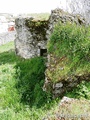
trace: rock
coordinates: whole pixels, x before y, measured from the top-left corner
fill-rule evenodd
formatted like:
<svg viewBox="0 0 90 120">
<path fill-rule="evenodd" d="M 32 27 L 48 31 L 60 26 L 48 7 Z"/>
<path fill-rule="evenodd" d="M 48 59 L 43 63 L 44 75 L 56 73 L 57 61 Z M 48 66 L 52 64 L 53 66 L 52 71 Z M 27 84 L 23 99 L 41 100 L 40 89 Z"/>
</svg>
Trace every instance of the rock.
<svg viewBox="0 0 90 120">
<path fill-rule="evenodd" d="M 35 18 L 30 18 L 20 17 L 16 19 L 15 22 L 16 26 L 17 36 L 15 40 L 15 47 L 18 52 L 16 52 L 17 54 L 18 55 L 22 57 L 28 59 L 26 58 L 31 58 L 36 56 L 40 56 L 39 50 L 41 52 L 40 50 L 43 49 L 47 48 L 46 47 L 47 40 L 46 39 L 46 35 L 47 21 L 39 21 L 35 22 L 34 19 Z"/>
<path fill-rule="evenodd" d="M 64 104 L 69 104 L 71 103 L 76 99 L 72 98 L 71 98 L 64 96 L 60 102 L 59 105 L 60 106 Z"/>
<path fill-rule="evenodd" d="M 62 87 L 63 87 L 63 86 L 62 82 L 58 83 L 57 83 L 52 87 L 58 89 Z"/>
<path fill-rule="evenodd" d="M 81 15 L 74 15 L 64 11 L 60 9 L 56 9 L 52 11 L 50 16 L 48 20 L 35 20 L 34 18 L 20 17 L 15 20 L 17 35 L 15 41 L 16 54 L 26 59 L 28 59 L 37 56 L 42 56 L 46 57 L 46 55 L 48 60 L 47 67 L 45 74 L 46 78 L 45 79 L 45 83 L 43 89 L 43 90 L 51 92 L 53 94 L 53 98 L 60 96 L 64 96 L 63 95 L 67 90 L 71 90 L 73 88 L 79 83 L 83 80 L 88 80 L 88 76 L 87 78 L 82 78 L 82 76 L 76 76 L 76 78 L 72 76 L 69 76 L 67 79 L 64 75 L 63 79 L 60 75 L 58 79 L 55 75 L 56 78 L 53 78 L 59 82 L 57 83 L 55 83 L 56 81 L 53 83 L 51 79 L 52 79 L 51 74 L 54 70 L 59 61 L 62 61 L 66 59 L 65 57 L 60 58 L 62 59 L 57 58 L 51 54 L 52 55 L 47 55 L 47 42 L 49 41 L 51 33 L 53 32 L 55 25 L 59 22 L 65 23 L 69 21 L 71 23 L 75 23 L 79 25 L 87 25 L 86 19 Z M 64 69 L 64 65 L 63 65 L 59 67 L 58 71 L 54 71 L 57 72 L 62 72 Z M 50 74 L 47 74 L 48 73 Z"/>
<path fill-rule="evenodd" d="M 86 21 L 85 20 L 82 16 L 78 15 L 72 15 L 60 9 L 56 9 L 52 11 L 50 16 L 48 20 L 35 20 L 35 18 L 29 17 L 24 17 L 20 16 L 15 20 L 16 28 L 17 35 L 15 41 L 16 54 L 22 57 L 27 59 L 30 58 L 37 56 L 45 55 L 44 54 L 46 48 L 47 50 L 47 42 L 50 38 L 50 36 L 53 31 L 55 25 L 60 21 L 64 23 L 67 21 L 74 22 L 77 24 L 85 24 Z M 40 52 L 40 53 L 38 52 L 39 50 Z"/>
<path fill-rule="evenodd" d="M 75 15 L 76 14 L 78 14 L 84 16 L 89 24 L 90 24 L 90 0 L 60 0 L 59 8 L 63 9 L 65 11 Z"/>
<path fill-rule="evenodd" d="M 55 83 L 51 82 L 53 81 L 48 79 L 50 79 L 48 75 L 46 73 L 45 75 L 46 77 L 44 85 L 44 89 L 45 91 L 49 91 L 53 94 L 53 98 L 59 97 L 63 97 L 63 96 L 66 91 L 70 91 L 74 88 L 80 83 L 85 80 L 86 81 L 88 81 L 89 83 L 90 79 L 90 74 L 85 74 L 81 76 L 77 76 L 73 77 L 73 76 L 68 77 L 65 81 L 65 77 L 63 80 L 61 77 L 61 80 Z"/>
</svg>

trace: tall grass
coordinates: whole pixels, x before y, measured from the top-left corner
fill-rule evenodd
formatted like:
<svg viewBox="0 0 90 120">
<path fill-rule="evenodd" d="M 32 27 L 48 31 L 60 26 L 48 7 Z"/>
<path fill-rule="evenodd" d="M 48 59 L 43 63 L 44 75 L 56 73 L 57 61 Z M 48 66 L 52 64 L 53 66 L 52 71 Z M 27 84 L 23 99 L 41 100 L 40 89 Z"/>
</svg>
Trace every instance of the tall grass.
<svg viewBox="0 0 90 120">
<path fill-rule="evenodd" d="M 59 114 L 61 114 L 64 108 L 62 110 L 61 106 L 59 111 L 58 106 L 58 100 L 52 100 L 52 96 L 48 93 L 42 91 L 42 87 L 44 83 L 44 78 L 45 78 L 44 74 L 45 68 L 45 61 L 44 59 L 40 57 L 27 60 L 20 58 L 19 57 L 15 55 L 14 47 L 14 43 L 12 42 L 9 43 L 5 45 L 1 46 L 0 47 L 0 120 L 41 120 L 46 116 L 50 117 L 49 113 L 52 115 L 56 114 L 55 111 L 58 110 Z M 84 98 L 90 98 L 90 95 L 88 95 L 90 92 L 90 83 L 81 83 L 83 84 L 79 85 L 77 89 L 73 90 L 73 92 L 67 93 L 67 96 L 73 97 L 75 94 L 78 99 L 77 95 L 78 96 L 80 96 Z M 75 103 L 74 107 L 67 109 L 66 107 L 64 111 L 67 110 L 68 113 L 74 111 L 74 108 L 77 112 L 78 110 L 82 113 L 84 109 L 85 108 L 81 106 L 86 104 L 85 100 L 82 105 L 82 103 L 79 104 Z M 56 55 L 59 55 L 57 50 L 54 50 L 55 45 L 57 45 L 59 47 L 60 44 L 56 44 L 56 43 L 53 38 L 52 43 L 52 45 L 50 42 L 50 47 L 49 52 L 55 52 Z M 86 55 L 86 64 L 88 62 L 89 56 L 87 56 L 90 49 L 85 49 Z M 88 47 L 89 48 L 89 45 L 90 41 L 86 39 L 86 41 L 84 45 Z M 90 111 L 89 106 L 88 108 L 89 102 L 88 104 L 87 102 L 85 111 Z M 78 105 L 79 107 L 75 107 Z M 82 44 L 82 42 L 79 43 Z M 63 49 L 65 49 L 64 46 Z M 57 120 L 57 119 L 58 118 L 54 119 Z M 64 30 L 63 33 L 64 35 Z M 64 45 L 63 41 L 62 42 Z"/>
<path fill-rule="evenodd" d="M 85 74 L 89 74 L 90 72 L 90 27 L 82 26 L 74 24 L 68 23 L 65 24 L 59 23 L 55 28 L 51 36 L 50 40 L 48 44 L 48 50 L 49 54 L 51 54 L 55 57 L 59 59 L 59 62 L 57 63 L 55 71 L 54 70 L 51 74 L 50 70 L 49 73 L 52 77 L 52 81 L 58 80 L 59 77 L 63 77 L 62 78 L 65 76 L 67 77 L 72 75 L 76 75 L 76 76 Z M 59 69 L 60 67 L 64 69 L 60 71 Z M 55 80 L 54 79 L 55 77 Z"/>
<path fill-rule="evenodd" d="M 42 91 L 42 87 L 44 82 L 44 72 L 45 68 L 44 59 L 42 58 L 34 58 L 30 60 L 25 60 L 16 56 L 14 50 L 14 46 L 13 42 L 11 42 L 7 44 L 0 47 L 0 120 L 40 120 L 47 112 L 51 105 L 48 102 L 51 100 L 50 95 Z"/>
<path fill-rule="evenodd" d="M 44 84 L 45 76 L 44 74 L 46 66 L 45 68 L 45 60 L 41 57 L 36 57 L 34 58 L 33 58 L 29 60 L 24 60 L 17 62 L 17 65 L 15 66 L 16 70 L 16 74 L 17 84 L 16 86 L 19 91 L 22 95 L 21 96 L 21 101 L 22 101 L 30 105 L 31 107 L 32 105 L 39 106 L 43 106 L 41 105 L 46 103 L 48 98 L 46 97 L 49 97 L 49 94 L 45 93 L 47 92 L 44 92 L 42 88 Z"/>
</svg>

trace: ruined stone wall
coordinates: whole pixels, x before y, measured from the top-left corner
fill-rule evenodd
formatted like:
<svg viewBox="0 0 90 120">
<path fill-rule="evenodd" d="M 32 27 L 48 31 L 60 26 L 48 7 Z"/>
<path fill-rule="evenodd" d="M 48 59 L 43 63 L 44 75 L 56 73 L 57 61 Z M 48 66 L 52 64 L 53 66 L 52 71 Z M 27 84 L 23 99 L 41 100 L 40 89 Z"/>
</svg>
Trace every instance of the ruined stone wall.
<svg viewBox="0 0 90 120">
<path fill-rule="evenodd" d="M 78 24 L 85 23 L 85 21 L 83 17 L 78 15 L 76 16 L 75 16 L 63 11 L 64 10 L 58 9 L 56 9 L 52 11 L 50 16 L 48 20 L 37 20 L 31 17 L 29 18 L 20 17 L 15 20 L 17 35 L 15 41 L 15 46 L 17 55 L 21 56 L 22 57 L 28 59 L 26 58 L 31 58 L 37 56 L 43 55 L 43 53 L 46 54 L 45 52 L 46 52 L 47 41 L 49 40 L 50 36 L 53 31 L 53 29 L 56 23 L 60 21 L 64 23 L 64 22 L 68 21 L 70 22 L 74 22 Z"/>
<path fill-rule="evenodd" d="M 80 25 L 81 24 L 86 24 L 86 21 L 83 16 L 79 15 L 74 15 L 64 11 L 61 9 L 57 9 L 59 8 L 56 9 L 51 11 L 51 15 L 50 16 L 48 25 L 48 29 L 46 33 L 48 34 L 46 34 L 47 36 L 48 41 L 50 37 L 50 36 L 53 31 L 54 26 L 59 22 L 66 23 L 64 22 L 69 22 L 73 23 L 73 22 Z"/>
<path fill-rule="evenodd" d="M 48 53 L 48 59 L 47 68 L 45 72 L 45 82 L 43 88 L 43 90 L 51 92 L 54 98 L 60 96 L 62 97 L 63 95 L 66 91 L 71 90 L 83 81 L 83 80 L 90 81 L 89 77 L 90 75 L 90 74 L 86 74 L 79 76 L 80 75 L 75 76 L 71 76 L 67 78 L 66 75 L 63 79 L 62 77 L 57 79 L 59 79 L 59 80 L 55 82 L 53 82 L 53 81 L 50 76 L 51 76 L 50 73 L 50 72 L 55 73 L 53 72 L 56 68 L 58 63 L 59 65 L 60 61 L 64 61 L 65 58 L 63 58 L 59 59 L 59 58 L 54 56 L 51 54 L 49 55 Z M 62 22 L 62 23 L 66 23 L 68 21 L 72 23 L 74 22 L 75 23 L 78 25 L 86 25 L 89 23 L 85 21 L 87 20 L 85 19 L 80 15 L 72 15 L 63 11 L 59 9 L 55 9 L 57 10 L 52 11 L 52 13 L 50 17 L 49 24 L 50 26 L 48 30 L 48 33 L 50 33 L 50 31 L 53 32 L 53 29 L 55 25 L 58 21 L 58 20 Z M 60 69 L 61 72 L 64 68 L 62 66 L 58 69 Z M 48 34 L 48 38 L 50 35 L 51 34 Z"/>
<path fill-rule="evenodd" d="M 16 51 L 17 55 L 18 55 L 24 58 L 31 58 L 37 56 L 41 55 L 40 54 L 40 50 L 42 49 L 45 49 L 46 48 L 47 40 L 46 36 L 46 32 L 48 28 L 48 21 L 43 21 L 37 20 L 36 22 L 34 18 L 17 18 L 16 21 L 15 20 L 17 34 L 15 42 Z"/>
<path fill-rule="evenodd" d="M 15 20 L 17 35 L 15 41 L 15 46 L 17 55 L 18 55 L 26 59 L 29 58 L 31 58 L 37 56 L 43 56 L 42 51 L 45 53 L 47 48 L 47 43 L 50 38 L 50 36 L 53 31 L 54 27 L 59 21 L 63 23 L 67 22 L 68 21 L 72 23 L 74 22 L 75 23 L 79 25 L 84 24 L 85 26 L 86 22 L 85 19 L 80 15 L 73 15 L 64 11 L 60 9 L 56 9 L 52 11 L 50 16 L 48 20 L 44 21 L 37 20 L 33 18 L 28 18 L 20 17 Z M 56 97 L 63 94 L 65 91 L 70 89 L 77 85 L 80 81 L 78 80 L 82 80 L 86 77 L 81 76 L 83 77 L 78 78 L 76 75 L 75 78 L 68 78 L 68 83 L 65 79 L 57 83 L 54 83 L 50 82 L 46 73 L 45 71 L 46 80 L 45 78 L 45 83 L 43 89 L 49 91 L 51 90 L 52 94 L 53 92 L 54 97 Z M 50 55 L 48 55 L 48 60 L 47 69 L 48 69 L 50 64 L 50 60 L 52 59 Z M 88 78 L 90 76 L 87 76 L 87 80 Z"/>
</svg>

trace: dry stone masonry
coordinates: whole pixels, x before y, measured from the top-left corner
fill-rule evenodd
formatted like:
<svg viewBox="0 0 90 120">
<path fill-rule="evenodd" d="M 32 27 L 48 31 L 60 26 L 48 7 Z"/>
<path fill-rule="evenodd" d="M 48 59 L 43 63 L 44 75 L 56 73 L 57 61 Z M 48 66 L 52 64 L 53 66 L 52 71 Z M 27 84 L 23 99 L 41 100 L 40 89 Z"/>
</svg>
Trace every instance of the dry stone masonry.
<svg viewBox="0 0 90 120">
<path fill-rule="evenodd" d="M 46 34 L 46 32 L 48 28 L 48 21 L 41 21 L 39 20 L 35 21 L 35 19 L 30 17 L 31 18 L 17 18 L 15 22 L 16 23 L 16 27 L 17 35 L 15 42 L 16 47 L 16 51 L 17 55 L 19 55 L 24 58 L 31 58 L 36 56 L 40 56 L 41 55 L 42 57 L 43 51 L 45 54 L 47 41 Z"/>
<path fill-rule="evenodd" d="M 36 20 L 35 18 L 29 17 L 19 17 L 15 20 L 17 35 L 15 40 L 15 44 L 16 54 L 26 59 L 28 59 L 37 56 L 45 56 L 47 52 L 47 43 L 50 38 L 50 36 L 53 31 L 54 27 L 59 21 L 63 23 L 67 22 L 68 21 L 72 23 L 74 22 L 75 23 L 79 25 L 84 24 L 84 25 L 87 24 L 86 19 L 82 18 L 84 17 L 80 15 L 73 15 L 60 9 L 56 9 L 52 11 L 50 16 L 48 20 Z M 70 89 L 76 86 L 80 81 L 85 79 L 87 80 L 90 76 L 86 76 L 86 78 L 83 77 L 85 76 L 80 76 L 78 79 L 78 76 L 75 76 L 75 78 L 68 78 L 68 80 L 65 80 L 65 79 L 57 83 L 53 83 L 49 80 L 46 72 L 45 71 L 46 80 L 45 78 L 45 83 L 43 89 L 52 92 L 54 97 L 61 96 L 65 91 Z M 51 57 L 52 56 L 48 55 L 48 64 L 47 69 L 48 69 L 50 65 L 50 61 Z"/>
<path fill-rule="evenodd" d="M 50 16 L 48 20 L 37 20 L 34 18 L 30 17 L 24 18 L 26 17 L 19 17 L 15 20 L 17 35 L 15 41 L 15 46 L 17 55 L 18 55 L 26 59 L 29 58 L 31 58 L 37 56 L 41 56 L 46 55 L 47 50 L 46 45 L 47 47 L 47 42 L 49 39 L 55 25 L 57 23 L 60 21 L 64 23 L 64 22 L 68 21 L 70 22 L 74 22 L 78 24 L 82 24 L 82 23 L 84 24 L 85 22 L 85 20 L 82 16 L 78 15 L 72 15 L 60 9 L 56 9 L 52 11 Z"/>
</svg>

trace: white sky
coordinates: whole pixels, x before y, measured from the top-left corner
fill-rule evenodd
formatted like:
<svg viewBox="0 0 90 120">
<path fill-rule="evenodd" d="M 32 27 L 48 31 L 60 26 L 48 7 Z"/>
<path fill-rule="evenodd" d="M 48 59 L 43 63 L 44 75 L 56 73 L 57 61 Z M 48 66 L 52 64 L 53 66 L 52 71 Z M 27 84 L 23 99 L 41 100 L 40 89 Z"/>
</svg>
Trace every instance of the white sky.
<svg viewBox="0 0 90 120">
<path fill-rule="evenodd" d="M 45 12 L 49 12 L 53 9 L 54 9 L 59 6 L 59 0 L 1 0 L 0 5 L 0 13 L 17 13 L 15 14 L 20 13 L 38 13 Z"/>
</svg>

